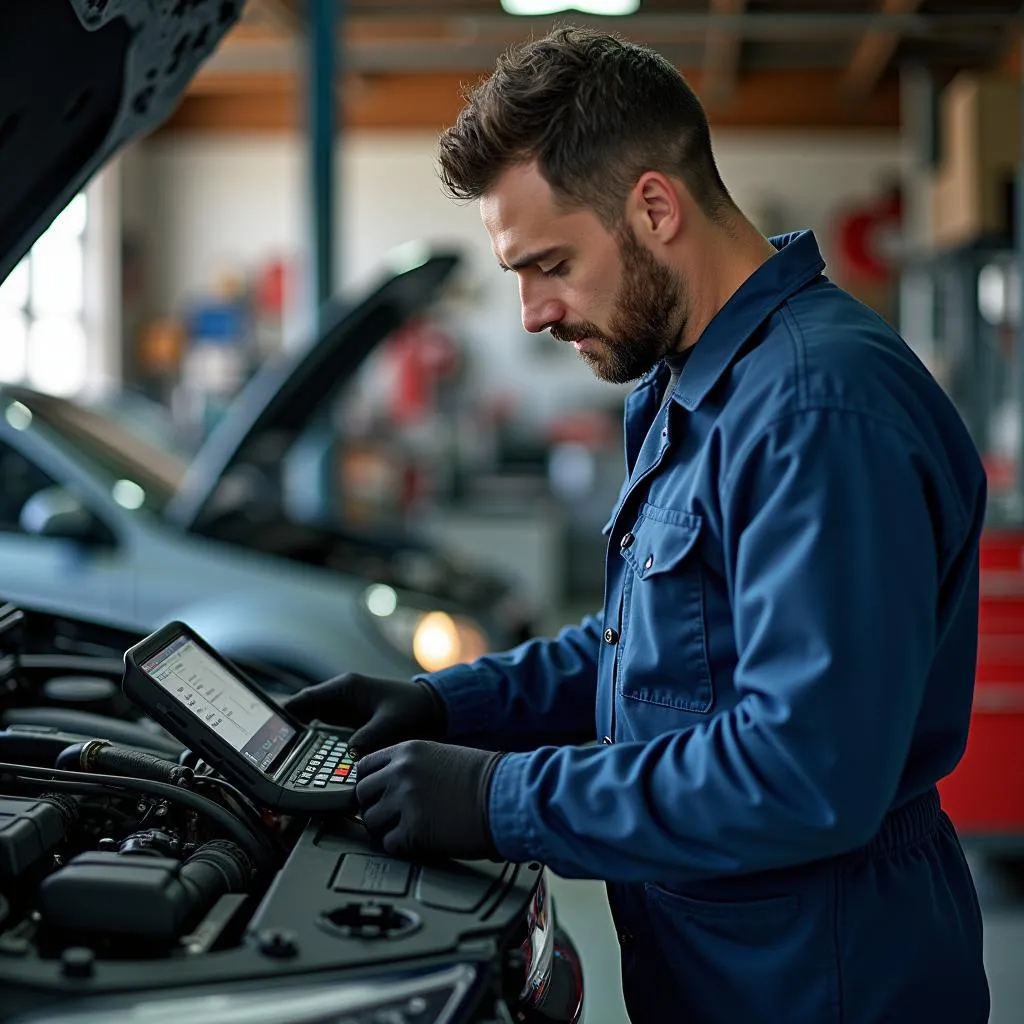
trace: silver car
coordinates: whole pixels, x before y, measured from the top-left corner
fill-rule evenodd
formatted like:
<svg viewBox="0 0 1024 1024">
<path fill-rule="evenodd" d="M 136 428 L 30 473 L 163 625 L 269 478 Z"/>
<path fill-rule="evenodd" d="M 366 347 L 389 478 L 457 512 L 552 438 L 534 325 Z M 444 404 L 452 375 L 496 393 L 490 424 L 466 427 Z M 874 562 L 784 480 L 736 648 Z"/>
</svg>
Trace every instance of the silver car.
<svg viewBox="0 0 1024 1024">
<path fill-rule="evenodd" d="M 514 643 L 529 631 L 528 613 L 505 582 L 409 536 L 347 530 L 337 524 L 302 522 L 288 513 L 284 496 L 289 454 L 371 351 L 398 326 L 431 302 L 457 263 L 455 256 L 436 254 L 391 273 L 358 304 L 328 312 L 321 336 L 305 350 L 264 367 L 253 377 L 191 462 L 154 446 L 108 416 L 75 403 L 17 387 L 0 387 L 0 594 L 7 600 L 146 632 L 175 617 L 186 621 L 226 654 L 260 660 L 313 680 L 347 670 L 406 677 L 420 669 L 433 669 Z"/>
</svg>

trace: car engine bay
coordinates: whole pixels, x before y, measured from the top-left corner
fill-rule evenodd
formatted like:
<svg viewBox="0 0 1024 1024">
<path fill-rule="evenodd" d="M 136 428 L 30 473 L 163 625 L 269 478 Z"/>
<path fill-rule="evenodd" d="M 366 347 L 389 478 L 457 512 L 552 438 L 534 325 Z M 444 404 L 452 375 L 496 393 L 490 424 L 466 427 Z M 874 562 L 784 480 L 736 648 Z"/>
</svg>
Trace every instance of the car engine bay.
<svg viewBox="0 0 1024 1024">
<path fill-rule="evenodd" d="M 134 707 L 121 692 L 122 652 L 139 638 L 117 629 L 3 605 L 0 619 L 0 1020 L 27 1024 L 121 1020 L 224 1022 L 231 1020 L 299 1022 L 576 1021 L 581 1011 L 582 983 L 576 952 L 556 924 L 542 865 L 535 863 L 415 864 L 391 858 L 373 845 L 357 818 L 284 816 L 262 809 Z M 292 692 L 301 683 L 275 668 L 246 662 L 244 671 L 271 695 Z"/>
</svg>

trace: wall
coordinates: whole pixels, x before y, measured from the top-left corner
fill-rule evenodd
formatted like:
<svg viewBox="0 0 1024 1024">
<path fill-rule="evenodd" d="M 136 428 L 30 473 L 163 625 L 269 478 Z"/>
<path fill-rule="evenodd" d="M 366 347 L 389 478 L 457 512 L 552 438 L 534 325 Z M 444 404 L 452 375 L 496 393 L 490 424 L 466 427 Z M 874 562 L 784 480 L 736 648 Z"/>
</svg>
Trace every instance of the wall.
<svg viewBox="0 0 1024 1024">
<path fill-rule="evenodd" d="M 342 254 L 338 282 L 344 286 L 372 280 L 389 249 L 413 239 L 455 243 L 467 254 L 475 300 L 460 313 L 461 328 L 478 353 L 478 385 L 487 391 L 512 390 L 541 417 L 572 404 L 615 400 L 614 391 L 580 370 L 574 353 L 544 337 L 531 340 L 520 326 L 515 281 L 498 270 L 474 205 L 455 206 L 441 194 L 433 172 L 434 135 L 415 133 L 366 133 L 348 138 L 339 165 Z M 172 310 L 188 295 L 207 289 L 220 271 L 279 255 L 300 254 L 306 231 L 303 195 L 306 186 L 302 140 L 281 136 L 215 138 L 175 134 L 142 144 L 132 162 L 136 174 L 143 176 L 156 310 Z M 724 179 L 736 199 L 765 230 L 812 227 L 827 252 L 830 222 L 837 208 L 870 196 L 886 181 L 898 177 L 905 162 L 896 134 L 790 136 L 723 132 L 717 136 L 716 151 Z M 139 182 L 129 186 L 138 203 Z M 291 325 L 301 334 L 301 318 Z"/>
</svg>

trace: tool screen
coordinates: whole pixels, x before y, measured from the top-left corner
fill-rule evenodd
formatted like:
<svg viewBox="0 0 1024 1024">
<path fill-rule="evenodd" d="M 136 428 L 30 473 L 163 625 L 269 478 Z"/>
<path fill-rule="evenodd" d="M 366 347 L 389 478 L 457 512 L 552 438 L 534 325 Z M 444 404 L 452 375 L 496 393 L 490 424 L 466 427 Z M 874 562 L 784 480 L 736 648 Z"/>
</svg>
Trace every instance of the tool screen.
<svg viewBox="0 0 1024 1024">
<path fill-rule="evenodd" d="M 275 708 L 260 698 L 188 637 L 181 636 L 140 666 L 150 677 L 186 709 L 262 771 L 267 771 L 280 752 L 289 746 L 296 732 L 277 712 Z"/>
</svg>

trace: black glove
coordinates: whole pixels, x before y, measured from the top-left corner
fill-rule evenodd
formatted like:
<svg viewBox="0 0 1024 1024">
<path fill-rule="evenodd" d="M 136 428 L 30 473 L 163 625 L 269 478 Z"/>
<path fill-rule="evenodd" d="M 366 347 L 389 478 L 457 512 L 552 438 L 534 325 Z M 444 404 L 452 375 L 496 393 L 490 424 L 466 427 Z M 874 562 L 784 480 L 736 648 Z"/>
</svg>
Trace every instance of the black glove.
<svg viewBox="0 0 1024 1024">
<path fill-rule="evenodd" d="M 363 822 L 387 853 L 415 860 L 447 858 L 472 859 L 500 859 L 490 831 L 487 807 L 489 784 L 494 769 L 503 754 L 435 742 L 408 741 L 364 757 L 357 763 L 358 781 L 356 787 Z"/>
<path fill-rule="evenodd" d="M 289 711 L 304 722 L 314 718 L 328 723 L 357 729 L 349 739 L 349 746 L 357 755 L 366 754 L 408 739 L 442 739 L 448 724 L 443 698 L 427 683 L 372 678 L 353 673 L 348 673 L 322 683 L 303 689 L 288 699 L 285 704 Z"/>
</svg>

